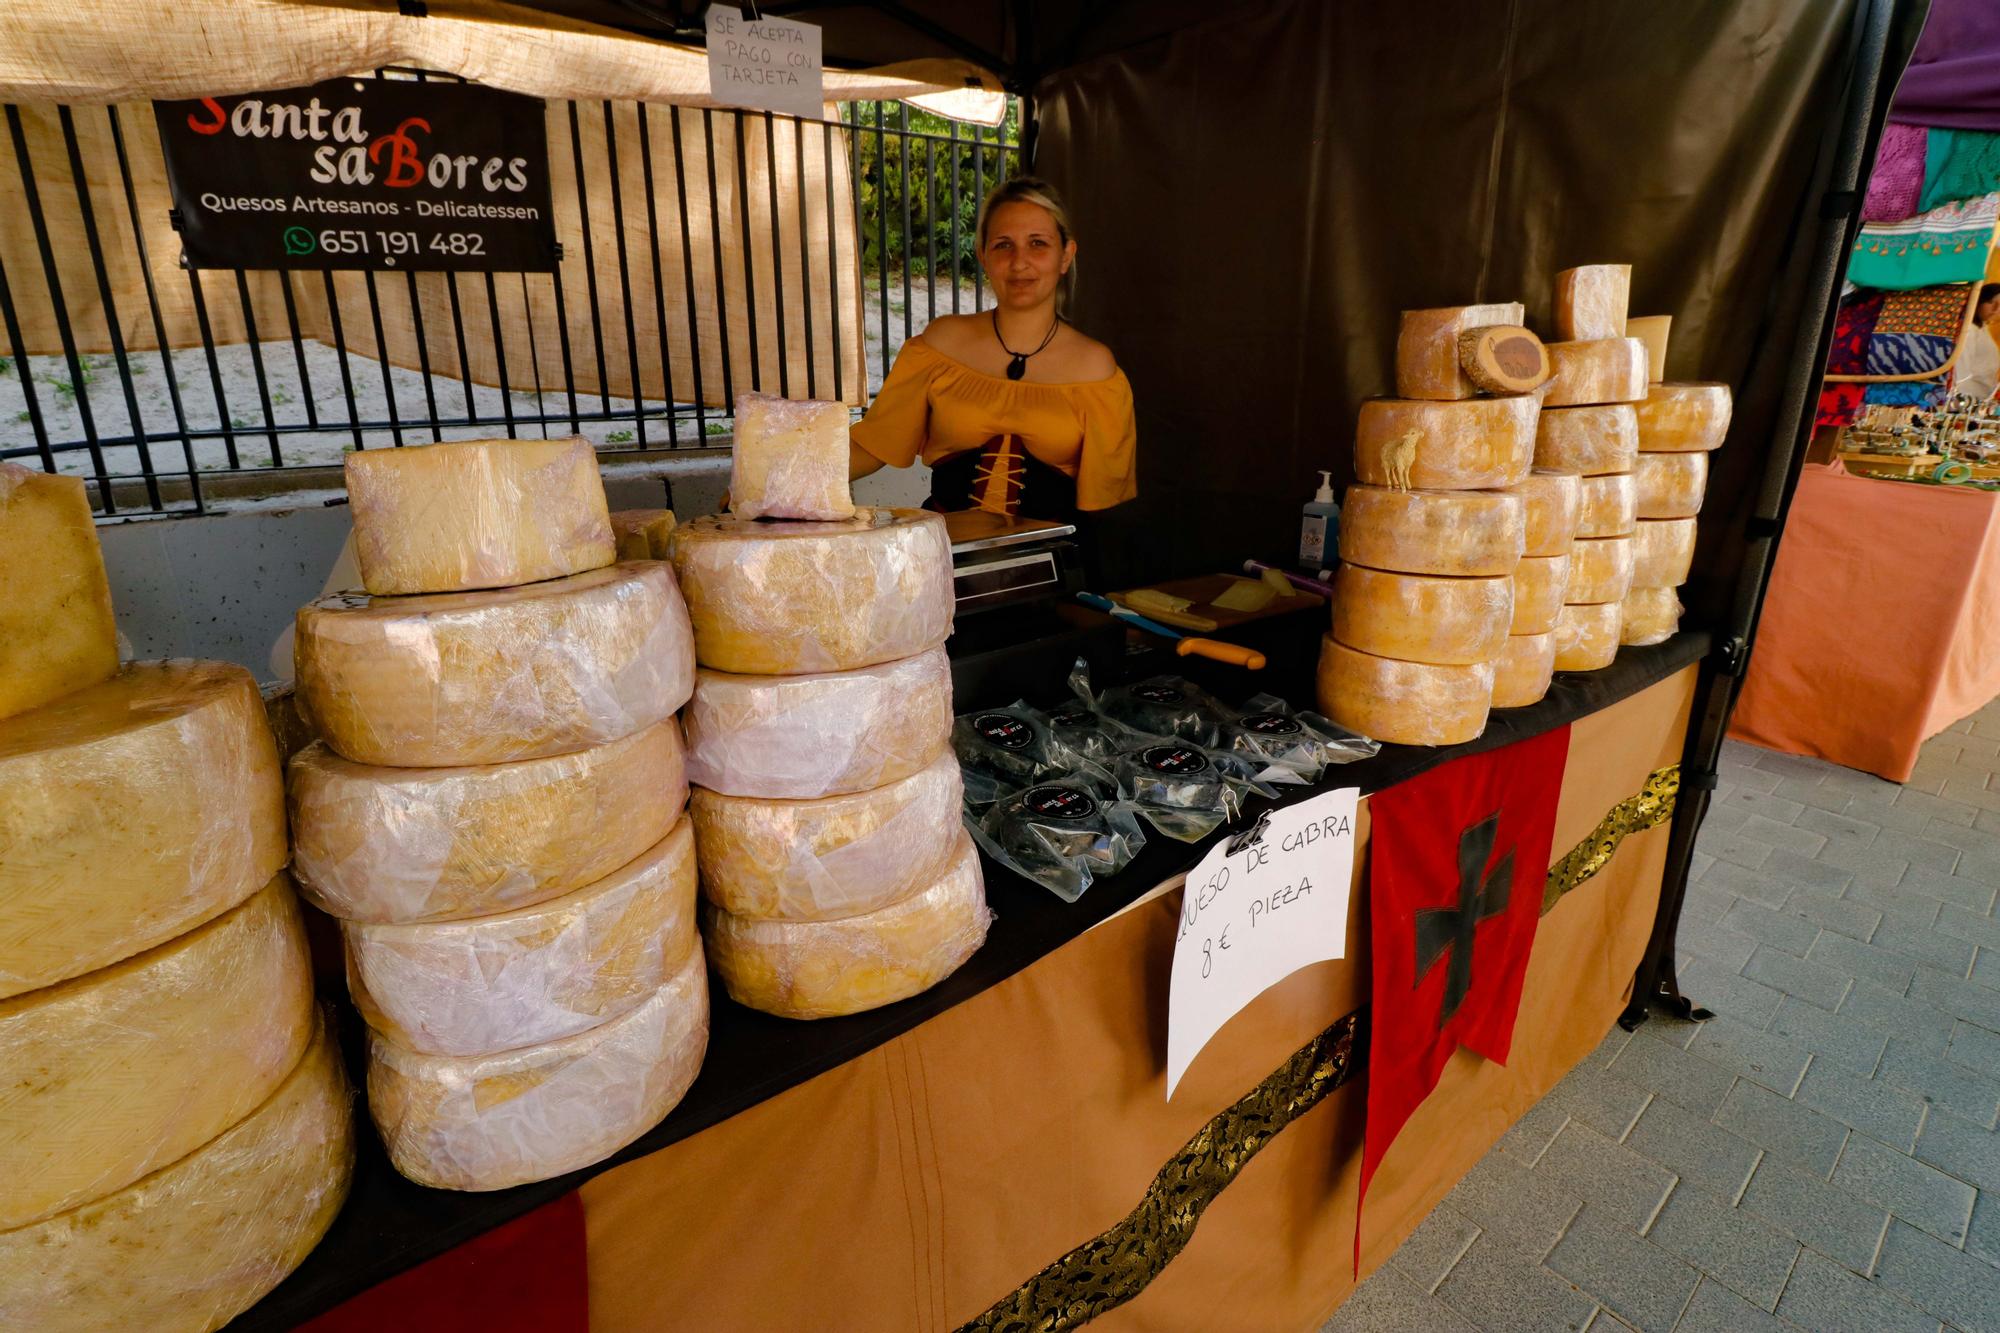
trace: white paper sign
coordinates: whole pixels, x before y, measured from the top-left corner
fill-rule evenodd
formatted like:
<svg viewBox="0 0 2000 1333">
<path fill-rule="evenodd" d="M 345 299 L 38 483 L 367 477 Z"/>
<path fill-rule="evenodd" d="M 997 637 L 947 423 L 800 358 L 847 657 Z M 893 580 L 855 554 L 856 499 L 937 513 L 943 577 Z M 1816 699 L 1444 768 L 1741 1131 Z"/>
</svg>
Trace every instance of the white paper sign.
<svg viewBox="0 0 2000 1333">
<path fill-rule="evenodd" d="M 705 14 L 710 94 L 719 103 L 815 119 L 824 116 L 822 38 L 819 27 L 790 20 L 766 17 L 753 19 L 731 5 L 714 5 Z"/>
<path fill-rule="evenodd" d="M 1231 838 L 1219 843 L 1187 877 L 1171 977 L 1166 1091 L 1169 1099 L 1191 1061 L 1226 1022 L 1263 991 L 1306 964 L 1344 957 L 1354 854 L 1358 788 L 1346 788 L 1272 811 L 1260 839 L 1230 855 Z"/>
</svg>

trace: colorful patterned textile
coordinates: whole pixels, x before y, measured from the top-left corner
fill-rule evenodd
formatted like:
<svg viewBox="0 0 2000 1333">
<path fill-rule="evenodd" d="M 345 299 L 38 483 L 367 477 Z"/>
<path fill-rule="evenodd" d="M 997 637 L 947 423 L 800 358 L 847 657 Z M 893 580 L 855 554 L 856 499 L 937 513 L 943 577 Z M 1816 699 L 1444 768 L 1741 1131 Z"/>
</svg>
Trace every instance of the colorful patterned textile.
<svg viewBox="0 0 2000 1333">
<path fill-rule="evenodd" d="M 1916 211 L 1927 211 L 1952 202 L 1976 198 L 2000 189 L 2000 135 L 1990 131 L 1938 129 L 1929 133 L 1926 146 L 1922 193 Z"/>
<path fill-rule="evenodd" d="M 1949 204 L 1898 223 L 1871 223 L 1863 227 L 1850 256 L 1847 278 L 1859 286 L 1900 291 L 1949 283 L 1978 281 L 1983 277 L 1996 223 L 2000 216 L 2000 193 L 1990 193 L 1980 198 Z"/>
<path fill-rule="evenodd" d="M 1890 124 L 1885 129 L 1868 182 L 1862 213 L 1863 222 L 1895 222 L 1920 212 L 1918 203 L 1925 177 L 1928 130 L 1920 126 Z"/>
<path fill-rule="evenodd" d="M 1885 293 L 1865 292 L 1843 301 L 1837 313 L 1833 340 L 1826 367 L 1827 374 L 1853 375 L 1865 374 L 1868 345 L 1884 305 Z"/>
<path fill-rule="evenodd" d="M 1932 379 L 1853 386 L 1865 389 L 1864 402 L 1866 406 L 1908 406 L 1934 408 L 1942 405 L 1950 390 L 1951 375 L 1947 374 Z"/>
<path fill-rule="evenodd" d="M 1864 373 L 1872 375 L 1934 375 L 1952 358 L 1964 327 L 1970 284 L 1948 285 L 1887 293 L 1869 338 Z"/>
<path fill-rule="evenodd" d="M 1865 386 L 1857 383 L 1835 383 L 1824 385 L 1820 396 L 1815 422 L 1815 429 L 1842 428 L 1855 424 L 1863 408 Z"/>
</svg>

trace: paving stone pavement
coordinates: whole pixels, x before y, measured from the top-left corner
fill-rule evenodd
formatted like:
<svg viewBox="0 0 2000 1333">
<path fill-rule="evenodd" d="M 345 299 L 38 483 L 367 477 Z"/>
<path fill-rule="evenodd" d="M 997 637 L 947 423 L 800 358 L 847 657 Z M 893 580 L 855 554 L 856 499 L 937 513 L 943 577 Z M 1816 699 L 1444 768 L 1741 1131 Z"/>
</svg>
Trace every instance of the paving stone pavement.
<svg viewBox="0 0 2000 1333">
<path fill-rule="evenodd" d="M 1927 743 L 1904 787 L 1827 763 L 1730 743 L 1698 849 L 1678 943 L 1682 987 L 1719 1017 L 1701 1026 L 1655 1018 L 1630 1035 L 1617 1029 L 1508 1133 L 1384 1266 L 1325 1324 L 1322 1333 L 1487 1329 L 1683 1333 L 1786 1329 L 2000 1333 L 2000 915 L 2000 700 Z"/>
</svg>

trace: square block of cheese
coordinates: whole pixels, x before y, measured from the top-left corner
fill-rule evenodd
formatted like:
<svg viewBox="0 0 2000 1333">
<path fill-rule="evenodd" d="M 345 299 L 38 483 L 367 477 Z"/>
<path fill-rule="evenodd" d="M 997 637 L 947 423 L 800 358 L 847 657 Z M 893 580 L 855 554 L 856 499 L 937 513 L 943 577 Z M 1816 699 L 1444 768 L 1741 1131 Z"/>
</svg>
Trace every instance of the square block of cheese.
<svg viewBox="0 0 2000 1333">
<path fill-rule="evenodd" d="M 105 680 L 117 671 L 118 655 L 110 595 L 85 487 L 80 479 L 43 473 L 13 464 L 0 464 L 0 719 L 17 714 Z"/>
<path fill-rule="evenodd" d="M 676 517 L 672 510 L 663 508 L 612 511 L 610 515 L 619 561 L 648 559 L 669 560 L 671 555 L 671 537 L 676 525 Z"/>
<path fill-rule="evenodd" d="M 1631 266 L 1623 264 L 1599 264 L 1582 266 L 1561 271 L 1556 275 L 1555 322 L 1558 341 L 1582 341 L 1609 339 L 1626 337 Z"/>
<path fill-rule="evenodd" d="M 446 592 L 504 587 L 570 576 L 614 563 L 615 543 L 593 446 L 579 437 L 552 441 L 467 441 L 397 449 L 374 449 L 347 453 L 344 469 L 355 531 L 356 554 L 366 592 L 375 596 Z"/>
<path fill-rule="evenodd" d="M 759 393 L 745 393 L 736 397 L 730 511 L 747 518 L 769 517 L 802 520 L 838 520 L 852 517 L 855 511 L 850 485 L 849 412 L 845 404 L 820 401 L 796 401 Z"/>
</svg>

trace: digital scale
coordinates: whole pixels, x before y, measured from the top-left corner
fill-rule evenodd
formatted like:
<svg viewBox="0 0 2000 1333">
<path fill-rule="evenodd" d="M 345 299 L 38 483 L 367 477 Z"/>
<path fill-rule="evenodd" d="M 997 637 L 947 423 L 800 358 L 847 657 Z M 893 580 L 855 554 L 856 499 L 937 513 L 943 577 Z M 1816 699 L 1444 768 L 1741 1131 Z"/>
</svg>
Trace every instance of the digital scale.
<svg viewBox="0 0 2000 1333">
<path fill-rule="evenodd" d="M 1006 607 L 1071 599 L 1082 584 L 1073 524 L 1026 518 L 1013 518 L 977 510 L 945 514 L 953 558 L 956 614 L 960 620 Z"/>
<path fill-rule="evenodd" d="M 976 510 L 945 514 L 953 561 L 955 625 L 946 649 L 952 660 L 956 711 L 1002 706 L 1023 698 L 1040 704 L 1066 695 L 1068 675 L 1079 655 L 1091 663 L 1093 676 L 1101 678 L 1122 657 L 1124 634 L 1117 622 L 1077 604 L 1073 595 L 1085 586 L 1075 524 L 1004 516 Z"/>
</svg>

